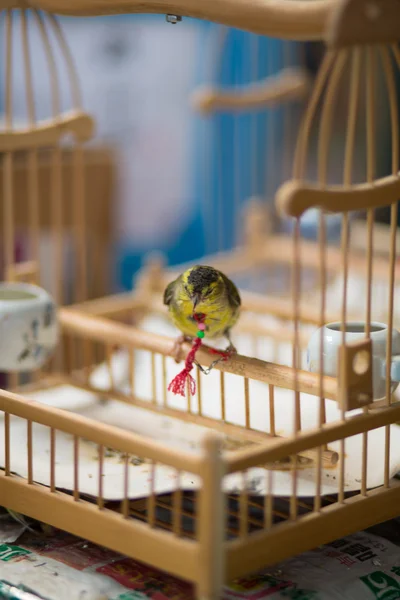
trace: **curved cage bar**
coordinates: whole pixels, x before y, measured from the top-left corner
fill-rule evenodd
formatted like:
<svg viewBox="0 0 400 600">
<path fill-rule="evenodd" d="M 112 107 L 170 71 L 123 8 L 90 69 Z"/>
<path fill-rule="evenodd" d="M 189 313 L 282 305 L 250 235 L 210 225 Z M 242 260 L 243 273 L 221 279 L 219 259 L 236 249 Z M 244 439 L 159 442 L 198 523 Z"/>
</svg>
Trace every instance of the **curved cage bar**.
<svg viewBox="0 0 400 600">
<path fill-rule="evenodd" d="M 358 32 L 352 37 L 345 15 L 353 18 L 365 16 L 363 2 L 348 0 L 338 10 L 339 17 L 332 21 L 335 30 L 317 76 L 314 88 L 299 131 L 292 178 L 278 190 L 276 200 L 279 210 L 295 220 L 292 245 L 293 281 L 294 345 L 292 362 L 295 382 L 299 372 L 298 355 L 301 289 L 302 256 L 300 242 L 301 219 L 310 208 L 319 212 L 319 246 L 318 251 L 320 290 L 313 298 L 319 306 L 319 329 L 313 335 L 308 347 L 308 368 L 319 376 L 319 394 L 318 431 L 326 426 L 327 406 L 323 380 L 326 375 L 338 376 L 338 400 L 341 412 L 340 421 L 345 424 L 354 410 L 365 416 L 378 407 L 385 412 L 396 400 L 394 393 L 397 387 L 395 370 L 397 333 L 395 326 L 394 309 L 397 215 L 400 186 L 398 102 L 394 73 L 400 67 L 398 45 L 393 43 L 393 31 L 390 25 L 385 29 L 394 9 L 391 2 L 380 4 L 375 15 L 377 30 L 372 35 L 369 26 L 356 28 Z M 359 298 L 356 319 L 350 317 L 348 309 L 349 273 L 351 266 L 351 231 L 350 220 L 352 213 L 366 215 L 364 259 L 355 273 L 364 281 L 365 298 Z M 373 296 L 376 271 L 374 246 L 375 210 L 388 204 L 391 208 L 391 227 L 387 242 L 386 287 L 386 310 Z M 391 174 L 384 177 L 377 177 L 377 76 L 383 72 L 384 95 L 390 114 L 392 154 Z M 342 226 L 340 288 L 326 285 L 327 257 L 326 216 L 333 213 L 342 214 Z M 339 153 L 334 147 L 333 117 L 337 109 L 339 93 L 343 94 L 347 84 L 347 121 L 343 147 Z M 362 435 L 360 497 L 366 497 L 370 488 L 371 435 L 365 430 Z M 390 487 L 391 427 L 387 425 L 381 429 L 384 452 L 381 458 L 382 477 L 380 483 L 383 490 Z M 360 149 L 354 142 L 359 123 L 365 132 L 365 157 L 364 182 L 353 183 L 355 158 Z M 349 441 L 342 438 L 339 448 L 339 478 L 338 503 L 343 504 L 345 499 L 346 457 Z M 322 485 L 321 458 L 325 445 L 318 448 L 315 477 L 316 487 L 314 510 L 318 514 L 322 505 Z M 330 159 L 334 148 L 336 164 L 339 156 L 343 157 L 341 183 L 330 184 Z M 312 131 L 316 132 L 316 159 L 315 181 L 310 183 L 309 167 L 315 165 L 310 146 Z M 341 318 L 332 323 L 327 317 L 327 300 L 341 309 Z M 294 391 L 297 416 L 294 435 L 301 429 L 301 403 L 299 391 Z M 293 516 L 297 515 L 297 470 L 294 466 L 292 497 Z"/>
<path fill-rule="evenodd" d="M 73 228 L 76 285 L 73 300 L 85 300 L 88 289 L 86 264 L 87 258 L 87 234 L 85 226 L 84 201 L 85 190 L 82 145 L 93 137 L 94 129 L 93 119 L 82 110 L 81 93 L 76 72 L 70 52 L 56 18 L 52 15 L 43 14 L 34 9 L 28 10 L 24 8 L 19 11 L 7 10 L 3 12 L 5 33 L 5 105 L 4 122 L 0 135 L 0 147 L 3 157 L 3 197 L 4 207 L 3 234 L 5 253 L 4 271 L 6 280 L 25 279 L 39 284 L 44 281 L 40 270 L 40 214 L 43 210 L 40 205 L 39 155 L 45 151 L 49 153 L 52 198 L 51 213 L 52 246 L 53 256 L 52 291 L 58 303 L 70 302 L 70 292 L 64 288 L 65 224 L 65 200 L 63 196 L 63 147 L 71 148 L 73 190 Z M 20 226 L 15 222 L 13 173 L 16 163 L 23 156 L 27 164 L 28 198 L 29 246 L 25 259 L 25 266 L 15 262 L 14 254 L 16 243 L 16 234 Z M 35 82 L 35 68 L 32 64 L 30 38 L 34 29 L 40 40 L 45 61 L 49 75 L 50 91 L 50 113 L 47 119 L 37 120 L 37 86 Z M 50 33 L 53 34 L 67 68 L 72 102 L 70 111 L 62 111 L 58 63 L 55 58 Z M 24 115 L 13 115 L 13 100 L 14 77 L 15 72 L 23 72 L 25 103 Z M 73 141 L 66 147 L 63 140 L 69 135 Z M 21 44 L 21 51 L 14 56 L 14 48 Z"/>
<path fill-rule="evenodd" d="M 198 0 L 182 1 L 172 3 L 168 0 L 149 1 L 144 5 L 140 0 L 123 0 L 107 3 L 100 0 L 36 0 L 34 4 L 36 8 L 52 13 L 75 16 L 90 16 L 138 13 L 176 15 L 202 19 L 264 35 L 285 39 L 304 40 L 324 39 L 325 27 L 337 4 L 336 0 L 303 0 L 300 5 L 297 0 L 285 0 L 284 5 L 278 0 L 260 0 L 250 3 L 245 0 L 222 0 L 202 2 Z M 10 6 L 10 0 L 2 0 L 6 7 Z M 12 6 L 16 6 L 17 2 L 13 1 Z"/>
</svg>

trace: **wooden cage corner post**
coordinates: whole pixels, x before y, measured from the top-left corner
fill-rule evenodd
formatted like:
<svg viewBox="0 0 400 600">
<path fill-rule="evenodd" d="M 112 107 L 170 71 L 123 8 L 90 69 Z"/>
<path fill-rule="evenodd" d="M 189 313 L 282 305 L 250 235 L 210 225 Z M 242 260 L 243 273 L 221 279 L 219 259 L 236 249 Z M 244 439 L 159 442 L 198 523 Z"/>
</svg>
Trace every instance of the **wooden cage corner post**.
<svg viewBox="0 0 400 600">
<path fill-rule="evenodd" d="M 225 516 L 224 497 L 222 486 L 224 473 L 224 461 L 222 455 L 222 437 L 213 432 L 208 432 L 204 438 L 203 445 L 204 452 L 202 462 L 202 485 L 199 492 L 198 513 L 198 522 L 199 565 L 196 600 L 219 600 L 225 576 L 224 563 L 224 520 Z"/>
</svg>

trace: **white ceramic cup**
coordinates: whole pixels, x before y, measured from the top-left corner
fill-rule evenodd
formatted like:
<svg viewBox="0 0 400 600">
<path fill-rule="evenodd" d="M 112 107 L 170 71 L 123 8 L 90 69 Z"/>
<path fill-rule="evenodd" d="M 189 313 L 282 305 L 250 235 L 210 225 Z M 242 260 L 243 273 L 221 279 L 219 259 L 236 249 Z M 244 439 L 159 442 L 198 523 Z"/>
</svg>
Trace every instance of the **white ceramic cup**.
<svg viewBox="0 0 400 600">
<path fill-rule="evenodd" d="M 42 366 L 52 354 L 58 342 L 59 331 L 56 306 L 51 296 L 43 289 L 37 286 L 25 283 L 11 282 L 1 282 L 0 287 L 0 371 L 7 372 L 23 372 L 36 370 Z"/>
<path fill-rule="evenodd" d="M 374 400 L 383 399 L 386 394 L 386 349 L 388 330 L 386 323 L 372 322 L 370 328 L 372 344 L 372 360 L 373 394 Z M 343 340 L 340 322 L 326 324 L 323 328 L 323 369 L 325 375 L 336 377 L 338 372 L 338 349 Z M 392 335 L 391 378 L 391 389 L 393 394 L 400 381 L 400 332 L 393 328 Z M 321 336 L 321 330 L 316 330 L 310 338 L 307 350 L 307 369 L 312 372 L 319 372 Z M 365 339 L 365 323 L 361 321 L 354 321 L 346 323 L 345 342 L 350 343 Z"/>
</svg>

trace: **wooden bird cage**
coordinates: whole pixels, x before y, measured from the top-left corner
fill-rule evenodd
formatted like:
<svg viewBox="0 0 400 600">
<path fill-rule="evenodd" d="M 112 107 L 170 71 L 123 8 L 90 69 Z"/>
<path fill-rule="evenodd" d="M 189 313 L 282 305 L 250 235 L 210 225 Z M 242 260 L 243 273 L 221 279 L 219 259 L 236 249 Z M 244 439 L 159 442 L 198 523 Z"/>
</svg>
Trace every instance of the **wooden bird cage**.
<svg viewBox="0 0 400 600">
<path fill-rule="evenodd" d="M 2 262 L 5 281 L 28 281 L 38 284 L 43 283 L 44 274 L 41 259 L 41 239 L 44 232 L 49 233 L 49 254 L 53 257 L 50 276 L 45 276 L 46 281 L 51 280 L 51 291 L 58 303 L 62 304 L 84 300 L 92 293 L 94 273 L 87 270 L 89 248 L 104 259 L 100 244 L 107 248 L 109 234 L 107 222 L 107 195 L 112 184 L 112 157 L 103 150 L 83 151 L 83 144 L 94 136 L 94 119 L 83 111 L 81 91 L 73 59 L 61 28 L 54 16 L 34 9 L 17 11 L 9 10 L 2 13 L 2 31 L 4 66 L 4 116 L 1 128 L 2 190 L 3 209 L 2 214 Z M 96 177 L 101 189 L 90 191 L 97 196 L 98 209 L 96 217 L 87 205 L 88 177 L 92 183 Z M 17 233 L 28 242 L 23 263 L 16 261 L 15 245 Z M 73 290 L 69 289 L 65 258 L 70 238 L 71 242 L 70 258 L 73 263 Z M 32 58 L 32 41 L 39 42 L 35 47 L 45 66 L 45 72 L 40 74 Z M 22 98 L 15 93 L 17 74 L 23 83 Z M 104 163 L 102 174 L 94 175 L 95 161 Z M 100 243 L 93 239 L 92 229 L 97 229 L 103 237 Z M 15 116 L 14 107 L 16 102 L 20 110 Z M 95 278 L 101 279 L 95 266 Z M 61 73 L 65 74 L 65 82 L 60 80 Z"/>
<path fill-rule="evenodd" d="M 400 409 L 391 383 L 398 370 L 392 351 L 398 335 L 392 332 L 396 266 L 397 200 L 400 186 L 398 158 L 398 103 L 393 76 L 399 65 L 398 37 L 400 17 L 397 0 L 366 3 L 362 0 L 285 0 L 262 3 L 246 0 L 160 1 L 148 1 L 146 10 L 200 18 L 284 39 L 327 41 L 328 48 L 299 131 L 293 179 L 278 190 L 277 207 L 296 220 L 292 242 L 258 232 L 257 248 L 278 256 L 289 247 L 292 270 L 292 298 L 276 299 L 244 290 L 239 354 L 220 364 L 207 377 L 198 370 L 196 394 L 177 399 L 168 392 L 168 382 L 178 368 L 170 356 L 175 340 L 162 309 L 160 294 L 173 275 L 156 256 L 149 261 L 132 293 L 86 300 L 84 266 L 78 267 L 77 304 L 60 307 L 58 316 L 64 342 L 51 372 L 41 371 L 32 383 L 0 391 L 1 428 L 0 461 L 0 504 L 140 560 L 195 584 L 197 598 L 217 599 L 224 583 L 340 536 L 398 515 L 400 446 L 399 433 Z M 61 116 L 57 102 L 57 75 L 44 23 L 48 23 L 62 41 L 55 14 L 84 15 L 143 12 L 143 3 L 135 0 L 38 0 L 31 11 L 42 33 L 51 75 L 54 113 L 49 124 L 36 123 L 31 92 L 26 11 L 16 1 L 0 0 L 6 20 L 6 127 L 0 135 L 4 169 L 3 205 L 5 218 L 4 241 L 8 279 L 19 276 L 13 258 L 12 169 L 16 151 L 28 151 L 31 177 L 27 204 L 32 216 L 32 239 L 37 240 L 36 152 L 43 145 L 53 149 L 55 276 L 59 274 L 58 258 L 61 230 L 62 183 L 60 179 L 60 137 L 66 129 L 77 137 L 74 206 L 78 215 L 82 196 L 81 143 L 92 135 L 92 119 L 82 112 Z M 343 185 L 328 186 L 326 171 L 335 94 L 346 61 L 352 64 L 347 135 L 343 152 Z M 392 173 L 376 181 L 374 169 L 374 75 L 378 60 L 382 61 L 392 121 Z M 11 36 L 12 17 L 20 10 L 25 48 L 29 129 L 13 129 L 11 86 L 12 71 Z M 351 170 L 358 100 L 362 95 L 366 98 L 367 182 L 352 185 Z M 389 203 L 392 208 L 389 261 L 374 256 L 374 209 Z M 346 301 L 346 281 L 350 269 L 364 270 L 367 287 L 365 314 L 349 314 Z M 368 211 L 366 249 L 349 254 L 349 211 Z M 318 180 L 312 184 L 305 180 L 310 121 L 320 116 Z M 371 289 L 377 272 L 389 287 L 386 328 L 374 322 Z M 310 206 L 320 209 L 320 237 L 317 245 L 300 241 L 300 217 Z M 320 309 L 302 297 L 300 270 L 306 263 L 318 269 Z M 255 258 L 251 239 L 245 252 L 238 250 L 212 257 L 215 265 L 228 272 L 235 263 L 246 270 Z M 325 212 L 342 213 L 342 248 L 327 250 L 325 235 Z M 339 308 L 331 314 L 326 307 L 326 289 L 330 268 L 342 276 L 344 293 Z M 335 373 L 329 375 L 322 326 L 332 322 L 339 358 Z M 290 365 L 261 355 L 267 339 L 290 346 Z M 76 221 L 77 243 L 84 247 L 86 236 L 81 214 Z M 196 358 L 207 367 L 214 357 L 204 345 Z M 300 369 L 306 347 L 316 358 Z M 32 273 L 38 278 L 37 255 L 32 251 Z M 62 304 L 59 279 L 54 280 L 56 298 Z M 362 66 L 366 73 L 364 93 L 359 90 Z M 384 387 L 383 397 L 375 398 L 376 383 Z M 361 337 L 349 343 L 347 333 L 361 333 Z M 72 61 L 64 43 L 60 43 L 69 66 Z M 261 222 L 253 211 L 252 230 Z M 353 324 L 354 331 L 345 330 L 351 317 Z M 276 330 L 276 318 L 286 323 Z M 372 379 L 372 364 L 380 367 Z M 77 93 L 74 108 L 81 112 Z M 257 338 L 258 350 L 250 344 Z"/>
</svg>

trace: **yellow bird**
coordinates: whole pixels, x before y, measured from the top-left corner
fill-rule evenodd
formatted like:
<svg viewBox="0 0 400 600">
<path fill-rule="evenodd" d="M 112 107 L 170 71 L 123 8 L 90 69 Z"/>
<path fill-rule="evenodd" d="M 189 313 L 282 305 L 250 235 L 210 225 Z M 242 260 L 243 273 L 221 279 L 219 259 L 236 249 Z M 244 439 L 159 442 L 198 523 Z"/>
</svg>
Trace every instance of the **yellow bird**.
<svg viewBox="0 0 400 600">
<path fill-rule="evenodd" d="M 195 313 L 204 315 L 205 333 L 205 338 L 216 338 L 224 336 L 230 342 L 226 352 L 232 353 L 236 352 L 230 337 L 231 328 L 235 325 L 239 317 L 241 304 L 241 299 L 237 288 L 233 282 L 221 272 L 211 266 L 196 265 L 186 271 L 166 287 L 164 294 L 164 304 L 168 306 L 171 319 L 183 335 L 178 339 L 175 348 L 175 359 L 179 361 L 180 346 L 184 341 L 194 338 L 198 331 L 198 323 L 194 317 Z"/>
</svg>

